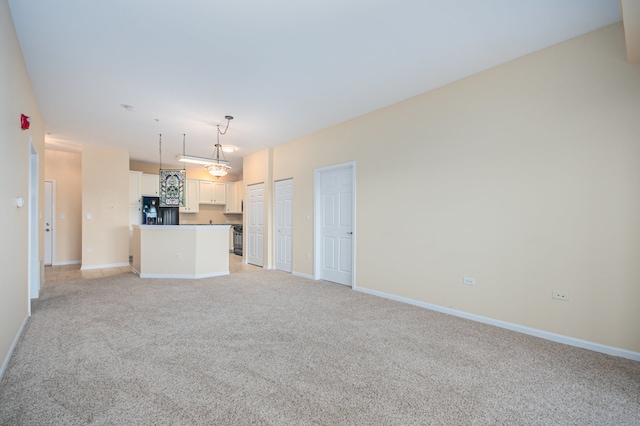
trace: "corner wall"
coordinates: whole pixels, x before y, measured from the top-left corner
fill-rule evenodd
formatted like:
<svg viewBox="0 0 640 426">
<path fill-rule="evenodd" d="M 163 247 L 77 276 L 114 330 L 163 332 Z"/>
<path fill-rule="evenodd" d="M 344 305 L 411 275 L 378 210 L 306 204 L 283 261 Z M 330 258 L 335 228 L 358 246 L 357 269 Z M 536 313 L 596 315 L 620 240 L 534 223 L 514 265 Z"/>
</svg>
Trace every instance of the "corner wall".
<svg viewBox="0 0 640 426">
<path fill-rule="evenodd" d="M 313 223 L 304 221 L 307 214 L 313 214 L 313 169 L 348 161 L 356 161 L 356 283 L 357 287 L 630 351 L 640 354 L 640 284 L 640 227 L 637 220 L 640 209 L 640 101 L 640 65 L 626 63 L 622 25 L 616 24 L 510 62 L 446 86 L 308 136 L 273 148 L 272 180 L 294 178 L 293 271 L 312 276 L 314 264 L 303 255 L 313 251 Z M 253 183 L 246 175 L 268 176 L 268 162 L 252 162 L 263 171 L 252 170 L 245 160 L 245 183 Z M 551 299 L 554 289 L 570 293 L 568 302 Z M 475 278 L 476 286 L 463 285 L 463 277 Z"/>
<path fill-rule="evenodd" d="M 82 269 L 93 269 L 98 268 L 129 265 L 128 212 L 129 186 L 129 154 L 125 151 L 85 145 L 83 149 L 82 156 Z"/>
<path fill-rule="evenodd" d="M 44 126 L 26 68 L 15 30 L 7 0 L 0 0 L 0 94 L 0 165 L 4 178 L 0 180 L 0 233 L 4 242 L 0 247 L 0 268 L 4 277 L 0 281 L 0 378 L 4 371 L 22 326 L 26 320 L 28 312 L 29 244 L 29 168 L 32 143 L 39 157 L 38 208 L 41 217 L 43 216 L 44 148 Z M 43 255 L 43 243 L 42 220 L 38 220 L 39 261 L 41 266 Z M 31 117 L 31 125 L 29 130 L 21 130 L 19 118 L 22 113 Z M 15 203 L 18 196 L 25 200 L 25 206 L 19 209 Z M 44 277 L 39 277 L 41 283 Z"/>
</svg>

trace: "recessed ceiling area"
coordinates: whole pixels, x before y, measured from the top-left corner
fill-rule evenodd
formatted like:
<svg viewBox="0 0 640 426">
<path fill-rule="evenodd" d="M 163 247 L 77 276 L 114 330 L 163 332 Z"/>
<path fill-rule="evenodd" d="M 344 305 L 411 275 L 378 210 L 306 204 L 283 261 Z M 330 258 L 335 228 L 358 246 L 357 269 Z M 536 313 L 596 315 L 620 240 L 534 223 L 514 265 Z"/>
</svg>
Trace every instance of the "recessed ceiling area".
<svg viewBox="0 0 640 426">
<path fill-rule="evenodd" d="M 186 0 L 178 2 L 161 2 L 149 0 L 99 2 L 62 0 L 8 0 L 30 77 L 47 129 L 47 146 L 101 145 L 129 151 L 132 161 L 158 162 L 158 134 L 162 133 L 163 164 L 179 166 L 175 157 L 183 151 L 183 134 L 186 134 L 185 154 L 211 158 L 216 140 L 216 125 L 224 125 L 226 114 L 236 117 L 219 143 L 238 148 L 226 154 L 234 173 L 242 172 L 242 157 L 258 150 L 284 143 L 411 97 L 551 45 L 621 20 L 619 0 L 513 0 L 436 0 L 271 1 L 243 0 L 232 2 Z"/>
</svg>

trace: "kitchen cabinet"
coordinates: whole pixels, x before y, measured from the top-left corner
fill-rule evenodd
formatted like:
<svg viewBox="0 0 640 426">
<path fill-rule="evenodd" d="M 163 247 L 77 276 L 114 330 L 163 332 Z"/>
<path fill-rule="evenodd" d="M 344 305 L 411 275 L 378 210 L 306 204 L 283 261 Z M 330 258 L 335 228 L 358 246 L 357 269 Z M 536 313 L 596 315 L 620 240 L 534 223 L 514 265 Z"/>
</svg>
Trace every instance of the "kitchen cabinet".
<svg viewBox="0 0 640 426">
<path fill-rule="evenodd" d="M 143 173 L 141 180 L 141 196 L 159 196 L 159 175 L 147 174 Z"/>
<path fill-rule="evenodd" d="M 136 171 L 129 171 L 129 203 L 130 205 L 134 204 L 138 204 L 141 200 L 141 186 L 142 172 Z"/>
<path fill-rule="evenodd" d="M 227 188 L 225 183 L 221 182 L 205 181 L 201 180 L 199 183 L 200 196 L 199 199 L 201 204 L 205 204 L 222 205 L 226 204 L 226 190 Z"/>
<path fill-rule="evenodd" d="M 185 206 L 179 209 L 180 213 L 199 213 L 200 193 L 200 188 L 199 181 L 194 179 L 186 179 L 185 192 Z"/>
<path fill-rule="evenodd" d="M 225 214 L 242 214 L 243 211 L 244 191 L 243 181 L 238 181 L 236 182 L 228 183 L 227 190 L 227 201 L 225 210 Z"/>
</svg>

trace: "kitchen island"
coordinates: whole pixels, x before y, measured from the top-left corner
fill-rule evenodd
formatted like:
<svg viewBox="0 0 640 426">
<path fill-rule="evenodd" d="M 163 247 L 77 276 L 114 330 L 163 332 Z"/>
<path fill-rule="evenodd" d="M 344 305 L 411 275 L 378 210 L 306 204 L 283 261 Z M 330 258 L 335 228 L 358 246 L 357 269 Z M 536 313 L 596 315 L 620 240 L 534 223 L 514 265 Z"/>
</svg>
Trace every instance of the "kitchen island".
<svg viewBox="0 0 640 426">
<path fill-rule="evenodd" d="M 133 225 L 133 255 L 132 270 L 142 278 L 188 278 L 193 279 L 225 275 L 229 275 L 229 235 L 230 225 Z"/>
</svg>

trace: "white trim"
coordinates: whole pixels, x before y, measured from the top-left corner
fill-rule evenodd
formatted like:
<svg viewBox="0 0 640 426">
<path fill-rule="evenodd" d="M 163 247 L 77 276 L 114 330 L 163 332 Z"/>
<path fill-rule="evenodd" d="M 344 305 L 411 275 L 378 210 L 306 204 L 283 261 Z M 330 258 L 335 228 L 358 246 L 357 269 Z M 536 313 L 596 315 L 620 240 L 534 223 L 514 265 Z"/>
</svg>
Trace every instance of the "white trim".
<svg viewBox="0 0 640 426">
<path fill-rule="evenodd" d="M 27 314 L 24 319 L 7 353 L 0 369 L 0 381 L 1 381 L 8 365 L 9 361 L 18 342 L 26 325 L 29 318 L 29 314 Z"/>
<path fill-rule="evenodd" d="M 81 270 L 86 270 L 99 269 L 117 267 L 130 266 L 130 262 L 123 262 L 125 263 L 104 264 L 100 265 L 95 265 L 83 266 L 79 269 Z"/>
<path fill-rule="evenodd" d="M 217 272 L 205 274 L 140 274 L 136 269 L 132 269 L 133 272 L 140 276 L 140 278 L 164 278 L 187 279 L 197 279 L 213 277 L 229 275 L 230 273 L 229 271 Z"/>
<path fill-rule="evenodd" d="M 321 265 L 321 226 L 320 219 L 322 214 L 321 209 L 321 205 L 319 198 L 321 194 L 320 181 L 320 175 L 325 172 L 345 168 L 350 168 L 352 173 L 352 231 L 353 235 L 352 242 L 352 271 L 351 288 L 355 290 L 356 286 L 356 216 L 356 160 L 329 166 L 314 169 L 314 222 L 313 226 L 314 232 L 314 251 L 313 280 L 319 280 L 320 269 L 318 265 Z"/>
<path fill-rule="evenodd" d="M 294 271 L 292 271 L 292 275 L 295 276 L 308 279 L 315 280 L 316 280 L 313 275 L 301 273 Z"/>
<path fill-rule="evenodd" d="M 273 270 L 275 269 L 273 265 L 263 265 L 262 268 L 266 270 Z M 260 266 L 258 265 L 253 265 L 256 266 Z"/>
<path fill-rule="evenodd" d="M 82 260 L 70 260 L 72 261 L 67 261 L 57 262 L 52 265 L 53 266 L 70 265 L 81 264 L 82 262 Z"/>
<path fill-rule="evenodd" d="M 633 360 L 640 361 L 640 352 L 635 352 L 624 349 L 613 347 L 545 331 L 487 317 L 419 301 L 374 290 L 362 288 L 354 288 L 354 290 L 376 296 L 405 303 L 439 312 L 506 329 L 564 344 L 605 354 Z"/>
</svg>

